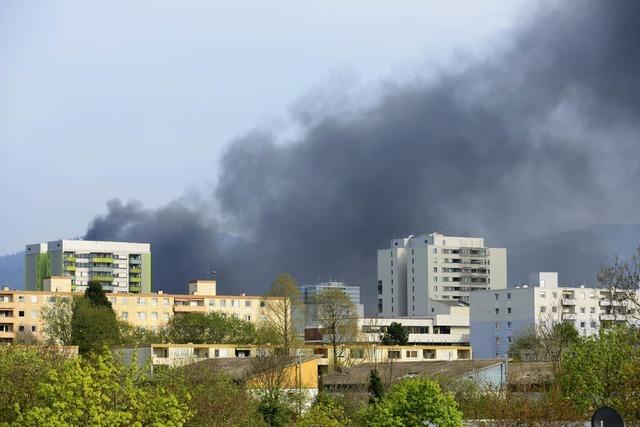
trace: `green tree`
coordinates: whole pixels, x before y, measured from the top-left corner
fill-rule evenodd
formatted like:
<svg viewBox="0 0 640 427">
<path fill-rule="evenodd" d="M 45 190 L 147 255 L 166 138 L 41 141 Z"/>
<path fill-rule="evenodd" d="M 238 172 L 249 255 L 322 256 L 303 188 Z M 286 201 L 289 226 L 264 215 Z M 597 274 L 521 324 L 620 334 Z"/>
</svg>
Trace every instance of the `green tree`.
<svg viewBox="0 0 640 427">
<path fill-rule="evenodd" d="M 48 374 L 52 370 L 58 368 L 62 363 L 62 356 L 52 349 L 32 346 L 14 346 L 0 345 L 0 424 L 13 422 L 17 415 L 15 407 L 28 408 L 36 404 L 36 396 L 39 384 Z"/>
<path fill-rule="evenodd" d="M 409 333 L 400 323 L 396 322 L 392 322 L 382 336 L 381 339 L 382 344 L 387 345 L 406 345 L 408 341 L 409 337 Z"/>
<path fill-rule="evenodd" d="M 356 308 L 347 295 L 343 291 L 333 288 L 328 288 L 318 293 L 314 302 L 317 308 L 317 319 L 321 326 L 324 336 L 328 337 L 329 343 L 332 350 L 332 366 L 334 370 L 341 370 L 340 358 L 343 354 L 345 344 L 354 341 L 357 336 L 358 329 Z"/>
<path fill-rule="evenodd" d="M 295 321 L 296 317 L 300 315 L 301 307 L 301 296 L 299 288 L 294 278 L 289 273 L 281 273 L 273 282 L 269 291 L 266 295 L 267 299 L 265 305 L 266 319 L 265 321 L 270 329 L 275 332 L 279 342 L 274 343 L 282 346 L 283 353 L 290 354 L 293 346 L 297 344 L 298 328 Z"/>
<path fill-rule="evenodd" d="M 173 317 L 169 322 L 167 329 L 167 336 L 170 341 L 176 343 L 224 343 L 247 344 L 255 342 L 257 338 L 257 332 L 254 324 L 248 321 L 240 319 L 234 315 L 229 315 L 225 313 L 212 312 L 210 313 L 182 313 Z"/>
<path fill-rule="evenodd" d="M 443 392 L 437 382 L 424 378 L 418 379 L 408 379 L 394 385 L 379 402 L 364 408 L 360 421 L 367 426 L 426 426 L 432 424 L 441 427 L 462 427 L 462 414 L 458 409 L 452 394 Z"/>
<path fill-rule="evenodd" d="M 370 371 L 369 379 L 368 388 L 370 395 L 369 403 L 373 403 L 379 400 L 383 395 L 384 389 L 379 373 L 377 369 L 374 369 Z"/>
<path fill-rule="evenodd" d="M 67 297 L 61 297 L 57 296 L 51 301 L 43 306 L 41 310 L 41 316 L 43 324 L 43 331 L 49 342 L 64 345 L 71 345 L 73 341 L 72 330 L 73 302 L 71 298 Z"/>
<path fill-rule="evenodd" d="M 93 281 L 89 281 L 88 286 L 85 292 L 84 296 L 89 300 L 96 306 L 103 306 L 111 308 L 111 304 L 106 296 L 101 284 L 98 282 Z"/>
<path fill-rule="evenodd" d="M 620 411 L 627 421 L 640 421 L 640 397 L 637 393 L 640 389 L 640 331 L 633 327 L 621 325 L 607 330 L 601 330 L 599 335 L 580 339 L 565 356 L 560 374 L 557 378 L 563 398 L 572 403 L 574 407 L 586 416 L 599 406 L 608 405 Z"/>
<path fill-rule="evenodd" d="M 118 320 L 118 326 L 120 338 L 120 345 L 137 346 L 159 343 L 164 343 L 168 341 L 167 332 L 165 328 L 162 328 L 157 331 L 146 328 L 133 325 L 125 320 Z"/>
<path fill-rule="evenodd" d="M 75 298 L 71 322 L 72 342 L 79 347 L 79 353 L 86 354 L 93 352 L 100 351 L 106 346 L 116 345 L 120 343 L 119 329 L 115 313 L 111 306 L 99 305 L 95 305 L 89 298 Z"/>
<path fill-rule="evenodd" d="M 110 353 L 106 352 L 92 360 L 77 358 L 67 361 L 59 371 L 51 370 L 45 381 L 39 386 L 36 397 L 37 404 L 20 411 L 14 425 L 19 426 L 129 426 L 164 425 L 183 426 L 191 415 L 187 407 L 188 395 L 176 396 L 150 384 L 143 368 L 137 368 L 135 363 L 128 367 L 114 361 Z"/>
<path fill-rule="evenodd" d="M 296 421 L 296 427 L 340 427 L 350 425 L 351 421 L 348 416 L 343 405 L 338 402 L 324 393 L 319 393 L 313 406 Z"/>
<path fill-rule="evenodd" d="M 264 425 L 261 414 L 256 411 L 258 403 L 254 397 L 247 393 L 244 387 L 227 375 L 218 371 L 210 369 L 193 369 L 193 365 L 176 368 L 154 369 L 153 382 L 157 385 L 165 388 L 174 394 L 181 395 L 190 394 L 191 398 L 188 403 L 193 416 L 187 423 L 187 426 L 218 427 L 228 426 L 251 427 Z"/>
</svg>

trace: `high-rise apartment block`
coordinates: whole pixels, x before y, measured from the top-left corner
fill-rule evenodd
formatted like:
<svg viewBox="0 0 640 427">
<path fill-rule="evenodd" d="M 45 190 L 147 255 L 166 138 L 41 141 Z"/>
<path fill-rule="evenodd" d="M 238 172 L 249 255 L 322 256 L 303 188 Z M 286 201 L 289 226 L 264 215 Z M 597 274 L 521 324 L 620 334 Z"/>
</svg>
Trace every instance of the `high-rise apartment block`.
<svg viewBox="0 0 640 427">
<path fill-rule="evenodd" d="M 60 240 L 44 243 L 26 245 L 25 262 L 25 290 L 43 290 L 44 279 L 53 276 L 65 276 L 71 278 L 72 291 L 83 291 L 90 281 L 100 282 L 105 291 L 117 293 L 117 292 L 146 293 L 151 292 L 151 258 L 150 245 L 145 243 L 136 243 L 72 240 Z"/>
<path fill-rule="evenodd" d="M 449 301 L 456 300 L 468 303 L 470 292 L 478 290 L 507 288 L 506 248 L 486 248 L 482 238 L 444 236 L 438 233 L 432 233 L 392 240 L 390 248 L 378 249 L 378 314 L 385 317 L 404 316 L 423 316 L 431 314 L 434 309 L 432 301 Z"/>
</svg>

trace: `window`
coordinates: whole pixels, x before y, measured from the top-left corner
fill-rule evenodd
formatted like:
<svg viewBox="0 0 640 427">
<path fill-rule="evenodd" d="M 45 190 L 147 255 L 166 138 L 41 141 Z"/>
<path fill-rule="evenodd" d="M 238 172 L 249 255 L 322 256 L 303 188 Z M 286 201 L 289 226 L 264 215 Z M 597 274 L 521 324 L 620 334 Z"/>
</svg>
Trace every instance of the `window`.
<svg viewBox="0 0 640 427">
<path fill-rule="evenodd" d="M 18 302 L 25 302 L 25 296 L 23 295 L 19 295 L 18 298 Z"/>
<path fill-rule="evenodd" d="M 499 312 L 499 308 L 495 308 L 495 314 L 498 315 L 499 315 L 500 311 Z"/>
<path fill-rule="evenodd" d="M 595 321 L 591 321 L 590 325 L 592 329 L 593 328 L 596 328 L 597 326 Z"/>
<path fill-rule="evenodd" d="M 436 272 L 437 274 L 438 270 L 437 267 L 433 267 L 433 272 Z"/>
<path fill-rule="evenodd" d="M 495 337 L 495 344 L 500 344 L 500 339 L 499 337 Z"/>
<path fill-rule="evenodd" d="M 109 301 L 112 305 L 116 305 L 116 299 L 115 297 L 111 297 L 110 296 Z"/>
<path fill-rule="evenodd" d="M 245 321 L 251 321 L 251 316 L 249 315 L 245 315 L 244 318 Z"/>
<path fill-rule="evenodd" d="M 146 316 L 147 317 L 145 312 L 137 312 L 137 316 L 138 320 L 146 320 Z"/>
<path fill-rule="evenodd" d="M 495 292 L 494 297 L 496 301 L 499 300 L 499 295 L 500 294 L 496 293 Z"/>
<path fill-rule="evenodd" d="M 586 326 L 586 322 L 582 321 L 581 323 L 580 321 L 580 328 L 585 328 Z"/>
<path fill-rule="evenodd" d="M 391 359 L 400 359 L 401 357 L 401 351 L 397 350 L 389 350 L 388 353 L 388 358 Z"/>
<path fill-rule="evenodd" d="M 434 282 L 438 282 L 438 277 L 436 276 L 434 276 L 433 279 Z"/>
<path fill-rule="evenodd" d="M 251 302 L 250 300 L 246 300 L 245 303 L 245 307 L 251 307 Z"/>
<path fill-rule="evenodd" d="M 22 310 L 21 309 L 18 313 L 18 317 L 25 317 L 25 312 Z"/>
<path fill-rule="evenodd" d="M 36 332 L 37 328 L 35 325 L 32 325 L 31 328 L 31 332 Z"/>
<path fill-rule="evenodd" d="M 38 316 L 38 310 L 34 309 L 32 309 L 30 315 L 31 313 L 31 318 L 37 318 Z"/>
<path fill-rule="evenodd" d="M 169 313 L 163 313 L 163 319 L 164 321 L 168 321 L 170 316 L 169 317 Z"/>
<path fill-rule="evenodd" d="M 214 307 L 215 305 L 215 300 L 211 299 L 210 301 L 209 299 L 209 306 Z"/>
<path fill-rule="evenodd" d="M 167 306 L 171 305 L 170 304 L 169 298 L 163 298 L 163 305 Z"/>
<path fill-rule="evenodd" d="M 586 309 L 585 307 L 581 307 L 580 309 L 580 313 L 584 314 L 585 312 L 586 314 Z"/>
<path fill-rule="evenodd" d="M 436 357 L 436 351 L 432 349 L 423 349 L 423 359 L 435 359 Z"/>
<path fill-rule="evenodd" d="M 595 307 L 590 307 L 590 312 L 591 314 L 595 314 Z"/>
<path fill-rule="evenodd" d="M 151 301 L 151 305 L 153 306 L 157 306 L 158 304 L 158 299 L 156 298 L 152 298 Z"/>
<path fill-rule="evenodd" d="M 23 332 L 25 331 L 25 327 L 24 325 L 20 325 L 18 329 L 20 331 L 18 332 Z"/>
<path fill-rule="evenodd" d="M 226 307 L 226 300 L 220 300 L 220 307 Z"/>
<path fill-rule="evenodd" d="M 557 308 L 556 306 L 552 306 L 552 312 L 555 313 L 557 312 Z"/>
<path fill-rule="evenodd" d="M 218 349 L 214 349 L 214 357 L 220 357 L 220 350 Z"/>
<path fill-rule="evenodd" d="M 433 254 L 437 254 L 437 248 L 433 248 Z"/>
<path fill-rule="evenodd" d="M 350 349 L 350 356 L 353 358 L 359 359 L 363 359 L 364 357 L 364 349 Z"/>
<path fill-rule="evenodd" d="M 30 298 L 31 303 L 37 303 L 38 299 L 36 295 L 32 295 Z"/>
<path fill-rule="evenodd" d="M 512 322 L 508 321 L 510 322 L 507 322 L 507 329 L 512 329 Z"/>
<path fill-rule="evenodd" d="M 511 307 L 507 307 L 507 314 L 511 314 L 512 313 L 512 309 Z"/>
<path fill-rule="evenodd" d="M 154 320 L 158 320 L 158 313 L 156 312 L 152 312 L 151 315 L 151 319 Z"/>
<path fill-rule="evenodd" d="M 438 287 L 436 286 L 434 286 L 434 291 L 438 291 Z"/>
<path fill-rule="evenodd" d="M 499 322 L 495 322 L 495 330 L 499 330 Z"/>
<path fill-rule="evenodd" d="M 507 294 L 507 299 L 510 300 L 511 298 L 511 294 L 509 291 Z"/>
<path fill-rule="evenodd" d="M 543 313 L 547 312 L 546 311 L 546 307 L 545 306 L 541 306 L 540 308 L 540 312 Z"/>
<path fill-rule="evenodd" d="M 142 298 L 138 297 L 137 300 L 137 304 L 142 306 L 146 304 L 146 302 L 144 298 Z"/>
<path fill-rule="evenodd" d="M 542 291 L 542 293 L 541 291 L 539 295 L 540 297 L 541 298 L 546 298 L 546 292 Z"/>
<path fill-rule="evenodd" d="M 417 358 L 417 350 L 407 350 L 406 353 L 406 357 L 409 358 Z"/>
<path fill-rule="evenodd" d="M 260 307 L 265 307 L 266 303 L 265 305 L 265 301 L 260 301 L 260 304 L 259 302 Z"/>
<path fill-rule="evenodd" d="M 128 298 L 124 297 L 120 299 L 120 304 L 123 305 L 127 305 L 128 303 Z"/>
<path fill-rule="evenodd" d="M 128 319 L 128 312 L 121 312 L 121 318 L 124 319 Z"/>
<path fill-rule="evenodd" d="M 508 337 L 507 338 L 508 343 L 512 343 L 512 337 L 510 336 Z"/>
</svg>

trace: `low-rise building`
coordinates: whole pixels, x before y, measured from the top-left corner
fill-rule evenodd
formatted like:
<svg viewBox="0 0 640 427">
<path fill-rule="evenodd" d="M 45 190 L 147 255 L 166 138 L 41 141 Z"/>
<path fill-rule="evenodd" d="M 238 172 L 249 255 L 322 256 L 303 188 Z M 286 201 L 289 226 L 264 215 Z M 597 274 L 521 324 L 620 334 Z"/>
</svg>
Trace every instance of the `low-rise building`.
<svg viewBox="0 0 640 427">
<path fill-rule="evenodd" d="M 154 293 L 106 293 L 117 316 L 135 326 L 156 330 L 166 325 L 173 316 L 180 313 L 199 312 L 199 313 L 220 312 L 236 316 L 241 319 L 257 323 L 265 320 L 268 315 L 265 309 L 266 301 L 274 297 L 238 295 L 216 295 L 216 282 L 211 280 L 197 280 L 189 283 L 190 294 L 166 294 L 161 291 Z M 43 279 L 43 286 L 50 290 L 42 291 L 12 290 L 7 288 L 0 289 L 0 342 L 12 342 L 18 333 L 23 332 L 31 333 L 43 339 L 41 311 L 43 307 L 55 301 L 56 298 L 73 298 L 79 294 L 71 291 L 70 277 L 57 276 Z"/>
<path fill-rule="evenodd" d="M 543 327 L 549 327 L 558 322 L 564 322 L 572 324 L 582 336 L 595 335 L 603 323 L 624 322 L 628 320 L 624 303 L 610 298 L 608 289 L 580 287 L 558 287 L 558 276 L 557 272 L 541 272 L 529 274 L 529 284 L 506 289 L 500 289 L 472 292 L 470 302 L 471 322 L 470 326 L 471 344 L 476 358 L 503 357 L 508 354 L 510 346 L 520 334 Z"/>
</svg>

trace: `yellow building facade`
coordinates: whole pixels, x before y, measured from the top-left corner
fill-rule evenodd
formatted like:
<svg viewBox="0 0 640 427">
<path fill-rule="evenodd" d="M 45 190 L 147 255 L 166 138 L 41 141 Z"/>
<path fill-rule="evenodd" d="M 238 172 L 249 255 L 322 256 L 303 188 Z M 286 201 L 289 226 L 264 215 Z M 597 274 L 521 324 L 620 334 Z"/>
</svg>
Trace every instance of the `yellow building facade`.
<svg viewBox="0 0 640 427">
<path fill-rule="evenodd" d="M 242 295 L 216 295 L 216 282 L 212 280 L 198 280 L 189 283 L 189 294 L 166 294 L 161 291 L 154 293 L 107 293 L 107 297 L 119 319 L 125 320 L 135 326 L 156 330 L 166 325 L 173 316 L 180 313 L 199 313 L 220 312 L 230 315 L 234 315 L 241 319 L 256 323 L 266 320 L 268 316 L 267 303 L 280 298 Z M 44 291 L 13 290 L 6 288 L 0 289 L 0 342 L 12 342 L 21 332 L 34 334 L 37 338 L 46 338 L 43 333 L 42 308 L 55 302 L 56 298 L 73 298 L 83 294 L 71 292 L 71 284 L 68 277 L 52 277 L 45 280 Z"/>
</svg>

